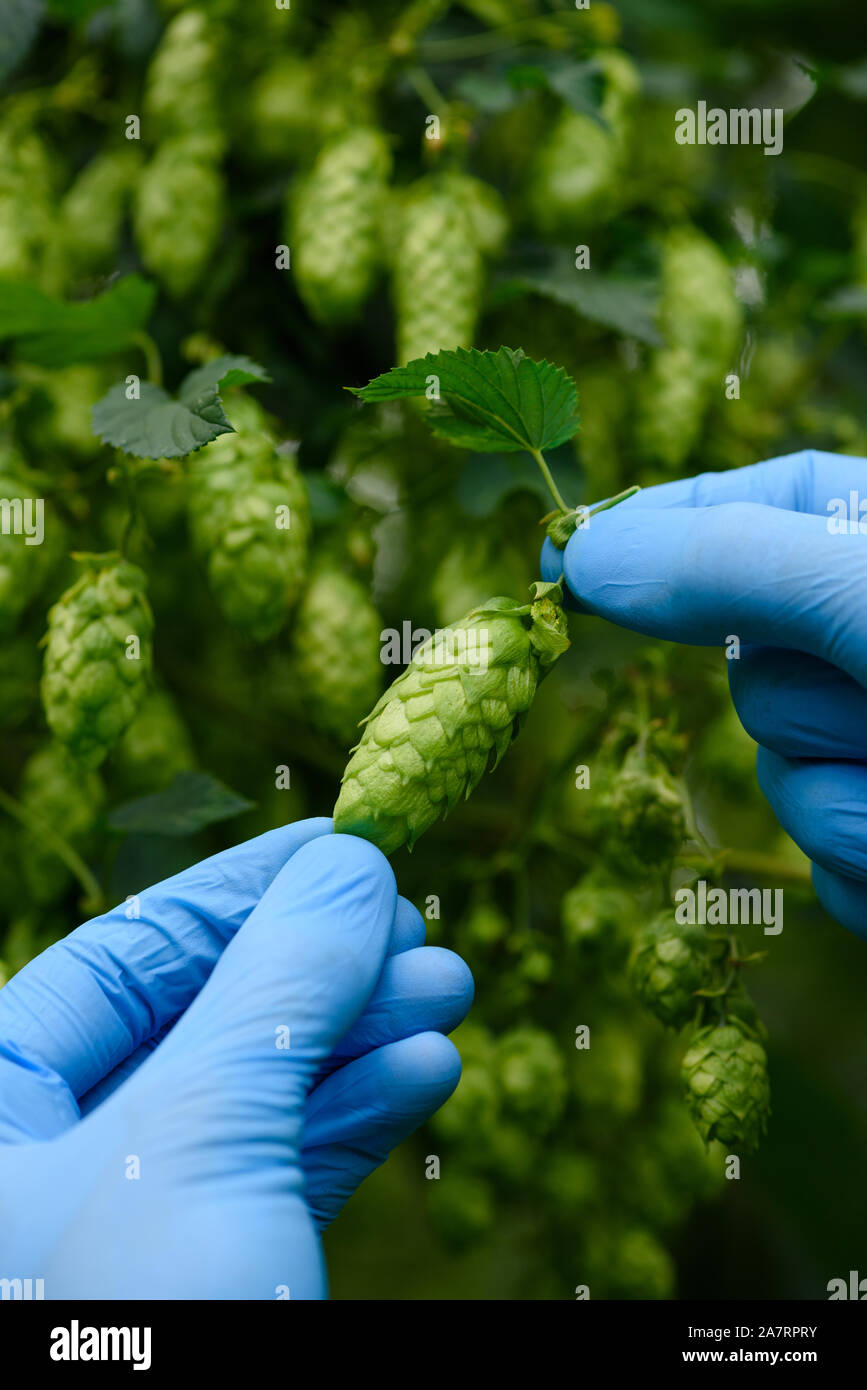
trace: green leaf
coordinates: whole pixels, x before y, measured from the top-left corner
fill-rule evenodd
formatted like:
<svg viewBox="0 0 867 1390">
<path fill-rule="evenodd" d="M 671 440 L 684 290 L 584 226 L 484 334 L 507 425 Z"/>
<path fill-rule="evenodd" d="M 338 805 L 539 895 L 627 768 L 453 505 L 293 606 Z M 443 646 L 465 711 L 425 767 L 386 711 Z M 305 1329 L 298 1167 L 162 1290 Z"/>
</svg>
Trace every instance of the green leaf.
<svg viewBox="0 0 867 1390">
<path fill-rule="evenodd" d="M 425 396 L 432 377 L 437 379 L 440 401 L 428 413 L 427 419 L 434 433 L 460 447 L 479 452 L 553 449 L 572 437 L 579 427 L 577 389 L 564 369 L 528 358 L 521 349 L 500 348 L 497 352 L 460 349 L 432 353 L 377 377 L 364 388 L 348 388 L 366 402 Z"/>
<path fill-rule="evenodd" d="M 570 256 L 547 271 L 520 275 L 501 281 L 494 292 L 494 298 L 504 300 L 526 293 L 537 294 L 561 304 L 586 318 L 653 346 L 659 346 L 663 340 L 655 321 L 658 304 L 656 284 L 648 279 L 606 274 L 589 270 L 577 270 Z"/>
<path fill-rule="evenodd" d="M 194 834 L 206 826 L 228 819 L 251 809 L 255 804 L 240 796 L 210 775 L 199 772 L 182 772 L 177 775 L 169 788 L 163 791 L 127 802 L 113 810 L 108 817 L 109 826 L 116 831 L 146 833 L 180 837 Z"/>
<path fill-rule="evenodd" d="M 180 457 L 198 450 L 232 428 L 223 408 L 220 390 L 228 386 L 270 379 L 265 371 L 247 357 L 223 356 L 190 373 L 181 385 L 177 400 L 164 389 L 148 382 L 140 383 L 138 399 L 128 399 L 126 383 L 117 383 L 92 409 L 92 425 L 95 433 L 102 441 L 136 457 L 153 459 Z"/>
<path fill-rule="evenodd" d="M 0 339 L 15 339 L 17 355 L 45 367 L 59 367 L 98 360 L 129 348 L 150 317 L 156 293 L 155 285 L 137 275 L 132 275 L 118 280 L 96 298 L 79 302 L 57 300 L 32 284 L 0 280 Z"/>
<path fill-rule="evenodd" d="M 265 370 L 246 356 L 227 355 L 217 358 L 190 372 L 183 382 L 179 393 L 180 399 L 189 404 L 216 390 L 258 382 L 266 382 L 271 379 Z"/>
<path fill-rule="evenodd" d="M 599 111 L 603 84 L 601 71 L 593 60 L 579 63 L 553 54 L 541 54 L 531 62 L 508 66 L 503 65 L 493 70 L 470 72 L 459 77 L 455 85 L 457 95 L 486 114 L 496 115 L 512 109 L 531 91 L 544 90 L 552 92 L 573 109 L 589 116 L 598 123 L 608 128 Z"/>
<path fill-rule="evenodd" d="M 35 39 L 43 14 L 42 0 L 3 0 L 0 10 L 0 83 L 4 82 L 26 55 Z"/>
</svg>

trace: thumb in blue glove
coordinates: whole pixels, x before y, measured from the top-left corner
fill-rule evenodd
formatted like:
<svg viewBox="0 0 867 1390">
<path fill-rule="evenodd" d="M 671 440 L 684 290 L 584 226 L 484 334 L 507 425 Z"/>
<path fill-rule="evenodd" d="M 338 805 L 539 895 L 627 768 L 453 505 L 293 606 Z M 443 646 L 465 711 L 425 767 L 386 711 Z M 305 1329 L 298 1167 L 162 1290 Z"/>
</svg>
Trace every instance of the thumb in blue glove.
<svg viewBox="0 0 867 1390">
<path fill-rule="evenodd" d="M 44 1278 L 47 1298 L 312 1298 L 327 1292 L 319 1231 L 368 1172 L 449 1096 L 459 1078 L 458 1054 L 443 1035 L 462 1019 L 473 992 L 467 967 L 449 952 L 420 946 L 424 927 L 415 909 L 398 898 L 391 868 L 377 849 L 353 837 L 331 835 L 329 821 L 313 821 L 272 833 L 204 863 L 142 895 L 140 918 L 128 922 L 120 910 L 88 924 L 32 962 L 0 992 L 0 1265 L 7 1277 Z"/>
<path fill-rule="evenodd" d="M 728 664 L 734 704 L 748 732 L 759 744 L 758 779 L 781 824 L 812 860 L 815 889 L 829 913 L 859 934 L 867 937 L 867 615 L 863 601 L 867 572 L 867 536 L 828 525 L 838 502 L 864 486 L 867 460 L 807 451 L 727 473 L 708 474 L 648 489 L 594 518 L 559 552 L 548 542 L 543 552 L 543 577 L 555 580 L 562 573 L 580 609 L 649 635 L 691 644 L 724 646 L 733 635 L 740 640 L 740 657 Z"/>
</svg>

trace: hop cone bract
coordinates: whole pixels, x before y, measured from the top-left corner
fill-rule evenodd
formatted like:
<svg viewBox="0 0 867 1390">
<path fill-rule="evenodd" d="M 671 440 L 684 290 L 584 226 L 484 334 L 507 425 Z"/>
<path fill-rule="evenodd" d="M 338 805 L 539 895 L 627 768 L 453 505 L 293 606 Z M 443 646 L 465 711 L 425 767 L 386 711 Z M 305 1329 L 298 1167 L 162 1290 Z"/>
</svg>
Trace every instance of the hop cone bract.
<svg viewBox="0 0 867 1390">
<path fill-rule="evenodd" d="M 747 1152 L 755 1150 L 765 1130 L 770 1109 L 770 1092 L 766 1053 L 760 1042 L 737 1020 L 722 1026 L 706 1026 L 696 1033 L 683 1060 L 682 1073 L 687 1102 L 697 1128 L 705 1141 L 717 1140 Z"/>
<path fill-rule="evenodd" d="M 264 641 L 278 633 L 296 600 L 303 582 L 309 532 L 309 507 L 306 488 L 292 457 L 278 453 L 269 435 L 262 433 L 225 433 L 192 461 L 189 518 L 194 549 L 206 567 L 209 585 L 226 618 L 258 641 Z"/>
<path fill-rule="evenodd" d="M 375 129 L 359 128 L 332 139 L 321 152 L 312 171 L 293 197 L 291 241 L 296 287 L 313 317 L 320 322 L 333 325 L 349 320 L 359 311 L 369 294 L 381 262 L 381 224 L 392 157 L 385 137 Z"/>
<path fill-rule="evenodd" d="M 98 766 L 134 717 L 144 697 L 151 668 L 152 615 L 146 597 L 146 575 L 138 567 L 113 557 L 88 557 L 85 572 L 49 611 L 42 685 L 42 695 L 47 721 L 54 734 L 85 767 Z M 138 638 L 138 655 L 129 643 L 129 638 Z"/>
<path fill-rule="evenodd" d="M 329 736 L 347 745 L 357 738 L 360 721 L 376 699 L 382 687 L 383 669 L 380 653 L 382 621 L 364 586 L 350 575 L 324 567 L 315 571 L 299 605 L 294 632 L 293 654 L 295 667 L 311 722 Z"/>
<path fill-rule="evenodd" d="M 541 676 L 568 645 L 565 616 L 559 605 L 560 591 L 554 586 L 537 586 L 540 596 L 529 606 L 508 598 L 493 598 L 450 628 L 439 630 L 416 651 L 408 667 L 383 695 L 366 720 L 364 734 L 347 767 L 334 815 L 334 830 L 367 837 L 388 854 L 405 843 L 409 845 L 474 789 L 487 767 L 499 763 L 531 705 Z"/>
<path fill-rule="evenodd" d="M 694 992 L 707 984 L 710 965 L 707 939 L 702 929 L 695 926 L 677 924 L 672 912 L 663 912 L 647 923 L 639 932 L 630 963 L 630 976 L 635 989 L 645 1006 L 667 1025 L 679 1028 L 694 1016 L 697 1002 Z"/>
</svg>

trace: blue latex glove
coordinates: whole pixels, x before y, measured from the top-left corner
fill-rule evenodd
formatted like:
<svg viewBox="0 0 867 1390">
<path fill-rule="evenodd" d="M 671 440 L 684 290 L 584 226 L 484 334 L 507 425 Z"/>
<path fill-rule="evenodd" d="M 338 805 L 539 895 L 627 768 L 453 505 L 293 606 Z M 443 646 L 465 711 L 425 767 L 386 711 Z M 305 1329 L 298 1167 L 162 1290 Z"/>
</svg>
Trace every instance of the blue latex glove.
<svg viewBox="0 0 867 1390">
<path fill-rule="evenodd" d="M 331 834 L 330 820 L 311 820 L 277 830 L 202 863 L 140 895 L 140 919 L 129 920 L 121 907 L 88 923 L 35 959 L 0 991 L 0 1277 L 45 1279 L 45 1298 L 254 1298 L 318 1298 L 327 1292 L 320 1233 L 367 1174 L 450 1095 L 460 1074 L 459 1055 L 443 1034 L 457 1025 L 471 1004 L 472 981 L 464 962 L 448 951 L 424 946 L 420 913 L 397 895 L 392 869 L 377 849 L 356 837 Z"/>
<path fill-rule="evenodd" d="M 576 532 L 563 553 L 548 542 L 543 551 L 543 577 L 554 580 L 562 573 L 580 608 L 642 633 L 689 644 L 723 645 L 731 634 L 743 642 L 740 659 L 727 662 L 734 704 L 745 728 L 759 744 L 759 783 L 784 828 L 811 859 L 817 893 L 829 913 L 864 938 L 867 932 L 867 535 L 831 533 L 829 504 L 859 491 L 867 501 L 867 459 L 807 451 L 738 470 L 701 476 L 648 489 L 591 520 L 586 530 Z"/>
</svg>

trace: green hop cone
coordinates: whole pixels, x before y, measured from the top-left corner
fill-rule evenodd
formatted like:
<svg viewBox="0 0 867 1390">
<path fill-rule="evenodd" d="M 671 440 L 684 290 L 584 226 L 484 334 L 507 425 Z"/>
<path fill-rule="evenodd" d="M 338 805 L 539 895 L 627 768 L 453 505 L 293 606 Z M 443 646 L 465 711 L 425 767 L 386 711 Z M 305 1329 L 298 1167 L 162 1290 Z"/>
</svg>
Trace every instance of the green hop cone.
<svg viewBox="0 0 867 1390">
<path fill-rule="evenodd" d="M 249 91 L 241 117 L 246 126 L 248 138 L 244 143 L 243 154 L 248 147 L 255 158 L 278 162 L 294 161 L 301 158 L 317 136 L 319 114 L 314 96 L 315 74 L 308 59 L 294 54 L 280 56 L 261 71 Z"/>
<path fill-rule="evenodd" d="M 770 1106 L 770 1091 L 766 1053 L 760 1042 L 739 1019 L 723 1025 L 711 1025 L 697 1031 L 683 1060 L 682 1077 L 688 1106 L 699 1132 L 706 1142 L 716 1140 L 747 1153 L 754 1151 L 766 1129 Z"/>
<path fill-rule="evenodd" d="M 82 274 L 112 269 L 117 255 L 120 233 L 127 206 L 140 166 L 140 156 L 133 143 L 124 147 L 108 150 L 95 156 L 82 170 L 67 193 L 61 206 L 62 236 L 72 264 Z"/>
<path fill-rule="evenodd" d="M 359 724 L 379 695 L 384 677 L 380 651 L 382 621 L 364 585 L 352 576 L 325 565 L 316 568 L 299 604 L 293 635 L 293 662 L 311 722 L 325 734 L 347 746 L 358 737 Z"/>
<path fill-rule="evenodd" d="M 565 894 L 561 902 L 561 924 L 564 942 L 569 947 L 586 953 L 613 957 L 622 952 L 628 939 L 635 914 L 635 902 L 633 894 L 592 874 L 584 877 Z"/>
<path fill-rule="evenodd" d="M 22 828 L 19 833 L 19 862 L 28 898 L 38 906 L 51 906 L 63 897 L 73 881 L 70 869 L 41 830 L 41 826 L 58 834 L 78 854 L 87 856 L 94 846 L 94 832 L 105 801 L 103 784 L 98 772 L 85 770 L 58 741 L 51 741 L 36 751 L 24 766 L 17 796 L 25 813 L 34 819 L 34 828 Z"/>
<path fill-rule="evenodd" d="M 540 679 L 569 645 L 558 586 L 537 584 L 534 603 L 522 606 L 511 598 L 493 598 L 450 628 L 439 630 L 415 652 L 408 667 L 385 692 L 367 718 L 363 736 L 346 769 L 334 814 L 334 831 L 361 835 L 388 854 L 406 843 L 410 847 L 427 828 L 471 793 L 489 765 L 496 766 L 513 740 L 532 703 Z"/>
<path fill-rule="evenodd" d="M 393 252 L 394 300 L 398 323 L 397 361 L 403 364 L 442 349 L 469 348 L 473 343 L 482 294 L 483 257 L 474 235 L 473 222 L 464 197 L 434 176 L 422 179 L 411 187 L 397 214 L 397 236 Z"/>
<path fill-rule="evenodd" d="M 609 829 L 608 853 L 620 863 L 634 862 L 644 868 L 659 867 L 671 860 L 681 847 L 686 832 L 681 792 L 662 762 L 636 745 L 627 753 L 622 766 L 605 795 L 602 813 Z"/>
<path fill-rule="evenodd" d="M 138 183 L 134 213 L 135 236 L 144 263 L 161 281 L 172 296 L 180 298 L 192 291 L 201 280 L 216 248 L 222 226 L 224 206 L 224 181 L 218 165 L 210 158 L 197 139 L 178 138 L 162 145 L 142 173 Z"/>
<path fill-rule="evenodd" d="M 614 51 L 597 55 L 597 64 L 603 71 L 604 93 L 600 114 L 605 124 L 564 104 L 551 131 L 540 145 L 530 176 L 525 199 L 534 224 L 543 236 L 554 240 L 567 236 L 580 238 L 583 228 L 611 215 L 621 202 L 631 123 L 630 113 L 640 85 L 637 69 L 625 53 Z"/>
<path fill-rule="evenodd" d="M 0 126 L 0 278 L 33 280 L 50 292 L 61 289 L 62 266 L 55 263 L 64 250 L 58 244 L 54 195 L 54 174 L 48 151 L 39 137 L 16 120 L 9 119 Z"/>
<path fill-rule="evenodd" d="M 714 389 L 722 396 L 726 371 L 732 370 L 743 318 L 736 295 L 730 266 L 716 244 L 692 226 L 684 225 L 668 231 L 662 246 L 662 294 L 658 324 L 666 345 L 655 350 L 639 385 L 637 408 L 637 445 L 644 459 L 674 473 L 680 468 L 698 441 L 705 413 Z"/>
<path fill-rule="evenodd" d="M 641 1001 L 663 1024 L 679 1029 L 694 1017 L 698 1001 L 694 993 L 708 984 L 711 962 L 706 935 L 700 927 L 678 924 L 670 910 L 660 914 L 645 925 L 638 934 L 629 967 L 631 981 Z"/>
<path fill-rule="evenodd" d="M 220 153 L 222 141 L 219 131 L 219 103 L 216 83 L 217 51 L 214 36 L 218 29 L 203 9 L 187 9 L 169 23 L 148 69 L 144 99 L 145 129 L 149 137 L 164 141 L 194 131 L 211 142 L 215 155 Z"/>
<path fill-rule="evenodd" d="M 188 514 L 194 550 L 206 568 L 209 585 L 226 619 L 257 641 L 267 641 L 282 628 L 300 592 L 305 570 L 309 531 L 309 506 L 306 488 L 291 455 L 279 453 L 267 433 L 240 433 L 224 434 L 191 460 Z"/>
<path fill-rule="evenodd" d="M 497 1048 L 497 1065 L 504 1110 L 532 1132 L 541 1135 L 548 1133 L 558 1122 L 565 1106 L 567 1086 L 563 1053 L 549 1033 L 532 1027 L 522 1027 L 505 1034 L 499 1041 Z"/>
<path fill-rule="evenodd" d="M 41 692 L 47 721 L 58 740 L 87 768 L 97 768 L 132 720 L 146 693 L 152 663 L 151 642 L 154 623 L 146 596 L 147 577 L 141 569 L 112 555 L 81 557 L 86 571 L 49 611 Z"/>
<path fill-rule="evenodd" d="M 386 138 L 376 129 L 358 128 L 335 137 L 322 150 L 309 176 L 292 193 L 290 240 L 295 281 L 299 293 L 314 319 L 323 324 L 342 324 L 356 317 L 370 293 L 381 264 L 381 226 L 392 159 Z"/>
<path fill-rule="evenodd" d="M 147 695 L 141 707 L 113 750 L 111 760 L 111 767 L 125 795 L 134 796 L 154 792 L 169 786 L 177 774 L 195 768 L 195 757 L 186 726 L 174 701 L 165 691 L 155 690 Z"/>
</svg>

